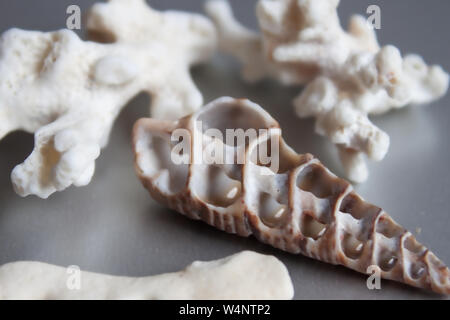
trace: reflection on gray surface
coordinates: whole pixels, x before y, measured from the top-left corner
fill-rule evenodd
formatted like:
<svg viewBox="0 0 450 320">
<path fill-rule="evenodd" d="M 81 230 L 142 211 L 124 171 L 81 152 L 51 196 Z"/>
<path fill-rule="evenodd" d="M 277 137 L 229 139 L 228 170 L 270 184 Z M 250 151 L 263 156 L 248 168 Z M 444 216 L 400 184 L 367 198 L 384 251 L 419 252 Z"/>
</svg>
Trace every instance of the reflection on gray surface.
<svg viewBox="0 0 450 320">
<path fill-rule="evenodd" d="M 287 254 L 268 247 L 251 238 L 246 239 L 220 232 L 200 222 L 191 221 L 182 216 L 161 207 L 152 200 L 135 176 L 130 140 L 130 130 L 135 120 L 146 115 L 148 97 L 141 95 L 132 101 L 122 113 L 115 126 L 110 143 L 97 162 L 97 170 L 91 185 L 83 188 L 72 188 L 43 201 L 33 197 L 21 199 L 12 191 L 9 175 L 14 165 L 23 161 L 33 148 L 33 136 L 22 133 L 13 133 L 0 142 L 0 264 L 18 260 L 36 260 L 62 265 L 79 265 L 82 269 L 119 275 L 140 276 L 178 270 L 194 260 L 212 260 L 246 249 L 277 255 L 287 266 L 293 279 L 297 298 L 356 299 L 439 298 L 439 296 L 387 281 L 382 281 L 382 291 L 369 291 L 366 287 L 366 277 L 341 267 L 328 265 L 304 257 Z M 385 161 L 371 164 L 369 182 L 356 188 L 365 198 L 382 207 L 400 223 L 415 233 L 416 228 L 421 228 L 418 239 L 430 248 L 446 263 L 450 263 L 449 237 L 450 221 L 450 174 L 448 168 L 450 161 L 449 139 L 450 95 L 432 105 L 407 108 L 374 119 L 375 123 L 391 135 L 391 149 Z M 314 134 L 313 121 L 296 119 L 290 100 L 299 93 L 299 88 L 285 88 L 269 80 L 255 85 L 245 85 L 239 78 L 238 67 L 231 58 L 218 55 L 210 65 L 195 69 L 194 76 L 207 101 L 223 95 L 249 98 L 262 105 L 281 123 L 287 143 L 300 152 L 312 152 L 337 174 L 341 173 L 333 146 L 324 139 Z M 450 70 L 450 44 L 448 40 L 450 2 L 442 0 L 410 0 L 388 1 L 374 1 L 381 7 L 382 28 L 378 33 L 381 44 L 394 43 L 404 52 L 417 52 L 424 56 L 426 62 L 442 64 L 445 70 Z M 0 32 L 13 26 L 30 29 L 51 30 L 64 28 L 67 4 L 78 3 L 84 11 L 93 1 L 16 0 L 0 2 Z M 173 8 L 194 11 L 201 11 L 202 1 L 152 0 L 153 7 L 160 9 Z M 257 26 L 253 11 L 254 1 L 235 1 L 233 3 L 240 21 L 246 21 L 249 26 Z M 343 19 L 347 19 L 351 13 L 364 13 L 368 5 L 375 2 L 367 0 L 342 0 L 340 12 Z"/>
</svg>

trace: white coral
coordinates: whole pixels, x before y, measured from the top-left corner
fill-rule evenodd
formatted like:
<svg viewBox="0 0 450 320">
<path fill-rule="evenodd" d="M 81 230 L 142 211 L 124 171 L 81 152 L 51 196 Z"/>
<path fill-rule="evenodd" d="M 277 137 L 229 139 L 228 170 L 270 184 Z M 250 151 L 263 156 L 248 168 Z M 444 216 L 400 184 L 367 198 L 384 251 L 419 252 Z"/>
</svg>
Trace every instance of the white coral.
<svg viewBox="0 0 450 320">
<path fill-rule="evenodd" d="M 218 260 L 207 262 L 194 262 L 183 271 L 141 278 L 134 278 L 113 276 L 80 271 L 80 274 L 68 273 L 68 269 L 38 262 L 19 262 L 7 264 L 0 267 L 0 299 L 59 299 L 63 300 L 84 299 L 199 299 L 291 299 L 293 295 L 293 286 L 286 267 L 277 258 L 248 251 L 243 252 Z M 70 288 L 79 284 L 79 288 Z"/>
<path fill-rule="evenodd" d="M 351 18 L 348 31 L 342 30 L 337 13 L 338 0 L 259 0 L 257 7 L 257 15 L 262 35 L 251 32 L 236 21 L 227 2 L 220 0 L 215 0 L 208 3 L 206 9 L 218 28 L 221 48 L 240 59 L 243 64 L 244 78 L 253 81 L 269 76 L 274 78 L 285 84 L 308 85 L 294 103 L 297 113 L 301 117 L 316 117 L 316 131 L 320 134 L 328 137 L 338 146 L 339 154 L 348 178 L 356 182 L 362 182 L 367 179 L 368 173 L 364 155 L 378 162 L 383 159 L 389 149 L 389 137 L 369 120 L 368 115 L 381 113 L 408 105 L 427 103 L 444 95 L 448 88 L 449 76 L 438 66 L 427 66 L 418 55 L 408 55 L 403 58 L 397 48 L 390 46 L 379 48 L 374 31 L 368 26 L 364 17 L 356 15 Z"/>
<path fill-rule="evenodd" d="M 82 41 L 72 31 L 66 30 L 45 33 L 12 29 L 4 33 L 0 40 L 0 140 L 11 131 L 22 130 L 35 134 L 35 145 L 33 151 L 23 164 L 17 166 L 12 173 L 13 184 L 18 194 L 24 196 L 32 194 L 44 198 L 71 185 L 82 186 L 89 183 L 95 171 L 95 161 L 106 144 L 114 120 L 128 101 L 141 92 L 148 92 L 152 97 L 151 115 L 158 118 L 176 119 L 202 106 L 202 97 L 192 80 L 189 71 L 191 65 L 205 61 L 215 49 L 216 37 L 214 28 L 209 20 L 199 15 L 177 12 L 158 12 L 148 7 L 144 0 L 112 0 L 107 3 L 94 5 L 88 17 L 88 30 L 95 39 L 111 42 L 106 44 Z"/>
</svg>

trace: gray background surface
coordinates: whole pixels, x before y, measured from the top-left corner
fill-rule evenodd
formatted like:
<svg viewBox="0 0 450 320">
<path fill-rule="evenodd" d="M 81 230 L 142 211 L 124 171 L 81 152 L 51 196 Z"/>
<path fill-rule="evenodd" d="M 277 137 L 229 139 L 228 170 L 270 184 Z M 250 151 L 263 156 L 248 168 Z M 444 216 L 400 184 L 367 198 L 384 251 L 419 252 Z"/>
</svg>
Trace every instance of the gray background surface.
<svg viewBox="0 0 450 320">
<path fill-rule="evenodd" d="M 121 275 L 142 276 L 179 270 L 194 260 L 213 260 L 245 249 L 275 255 L 287 265 L 295 287 L 295 298 L 300 299 L 416 299 L 443 298 L 437 295 L 388 281 L 382 281 L 382 291 L 369 291 L 366 287 L 366 277 L 344 268 L 281 252 L 259 243 L 253 238 L 246 239 L 220 232 L 200 222 L 196 222 L 161 207 L 152 200 L 135 176 L 130 141 L 130 130 L 135 120 L 146 115 L 149 97 L 142 95 L 134 99 L 122 113 L 114 128 L 110 143 L 97 162 L 97 171 L 91 184 L 83 188 L 71 188 L 46 200 L 30 197 L 23 199 L 13 193 L 9 175 L 15 165 L 22 162 L 33 148 L 33 136 L 20 132 L 12 133 L 0 143 L 0 264 L 20 260 L 36 260 L 66 266 L 74 264 L 85 270 Z M 450 97 L 450 93 L 446 97 L 431 105 L 407 108 L 372 119 L 391 136 L 391 149 L 385 160 L 380 163 L 372 163 L 370 181 L 356 188 L 366 199 L 382 207 L 400 223 L 415 233 L 416 228 L 423 229 L 417 238 L 430 248 L 446 263 L 450 263 L 449 235 L 450 225 L 450 153 L 449 149 Z M 254 85 L 247 85 L 240 80 L 238 66 L 232 58 L 218 55 L 210 64 L 194 69 L 194 77 L 207 102 L 223 95 L 249 98 L 262 105 L 282 124 L 285 139 L 296 151 L 314 153 L 337 175 L 342 174 L 334 149 L 330 143 L 314 134 L 313 120 L 301 120 L 295 117 L 290 101 L 301 89 L 282 87 L 276 83 L 267 81 Z M 377 33 L 381 44 L 396 44 L 403 53 L 416 52 L 422 55 L 428 63 L 440 63 L 446 70 L 450 70 L 450 0 L 404 0 L 390 1 L 360 0 L 343 0 L 339 10 L 344 25 L 352 13 L 364 13 L 369 4 L 378 4 L 381 8 L 383 28 Z M 84 12 L 94 1 L 16 0 L 12 1 L 0 0 L 0 32 L 12 27 L 53 31 L 65 27 L 66 9 L 69 4 L 79 4 Z M 203 1 L 152 0 L 153 7 L 159 9 L 178 9 L 201 12 Z M 239 19 L 255 29 L 254 0 L 234 0 L 233 5 Z"/>
</svg>

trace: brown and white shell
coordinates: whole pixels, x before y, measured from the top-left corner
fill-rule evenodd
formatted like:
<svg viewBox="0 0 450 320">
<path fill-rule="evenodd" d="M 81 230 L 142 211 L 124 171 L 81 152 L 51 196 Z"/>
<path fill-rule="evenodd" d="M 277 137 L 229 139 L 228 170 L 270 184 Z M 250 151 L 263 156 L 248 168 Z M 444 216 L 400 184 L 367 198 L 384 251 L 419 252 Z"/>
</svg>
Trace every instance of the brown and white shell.
<svg viewBox="0 0 450 320">
<path fill-rule="evenodd" d="M 141 119 L 135 125 L 133 139 L 137 174 L 154 199 L 192 219 L 201 220 L 221 230 L 242 236 L 254 235 L 257 239 L 274 247 L 296 254 L 300 254 L 329 263 L 342 265 L 365 274 L 369 266 L 379 266 L 383 278 L 399 281 L 417 287 L 429 289 L 442 294 L 450 294 L 450 271 L 432 252 L 417 241 L 412 234 L 399 225 L 382 209 L 363 200 L 353 189 L 351 184 L 330 172 L 319 160 L 308 154 L 298 155 L 283 140 L 278 122 L 259 106 L 247 100 L 223 97 L 214 101 L 195 113 L 177 121 L 166 121 L 154 119 Z M 236 146 L 224 143 L 206 133 L 212 127 L 224 132 L 228 129 L 268 129 L 256 137 Z M 234 155 L 244 154 L 243 164 L 209 164 L 198 160 L 211 144 L 220 144 L 227 151 L 235 151 Z M 278 151 L 280 169 L 267 175 L 268 165 L 262 166 L 257 150 L 271 139 L 278 141 L 278 150 L 270 150 L 272 156 Z M 170 157 L 174 147 L 179 141 L 179 136 L 172 135 L 178 129 L 183 129 L 190 133 L 190 148 L 181 155 L 190 159 L 187 163 L 175 164 Z"/>
</svg>

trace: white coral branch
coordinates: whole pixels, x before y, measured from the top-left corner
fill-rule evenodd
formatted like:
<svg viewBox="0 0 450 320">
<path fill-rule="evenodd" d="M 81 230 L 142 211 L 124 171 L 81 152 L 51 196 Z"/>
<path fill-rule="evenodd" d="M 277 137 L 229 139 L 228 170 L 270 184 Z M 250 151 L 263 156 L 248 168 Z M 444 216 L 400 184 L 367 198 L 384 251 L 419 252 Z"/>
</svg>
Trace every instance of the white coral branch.
<svg viewBox="0 0 450 320">
<path fill-rule="evenodd" d="M 257 15 L 261 31 L 259 38 L 254 35 L 247 45 L 242 38 L 237 54 L 232 39 L 236 39 L 236 33 L 227 31 L 230 25 L 239 25 L 234 19 L 228 3 L 222 0 L 216 0 L 208 6 L 208 12 L 212 17 L 219 31 L 219 41 L 224 50 L 236 55 L 244 65 L 244 70 L 253 69 L 265 70 L 264 75 L 274 78 L 286 84 L 306 84 L 306 88 L 294 102 L 297 114 L 301 117 L 316 117 L 316 131 L 320 134 L 326 136 L 338 146 L 339 154 L 348 178 L 356 182 L 363 182 L 368 178 L 368 172 L 364 160 L 364 155 L 378 162 L 383 159 L 389 149 L 389 137 L 369 121 L 369 115 L 383 113 L 396 108 L 401 108 L 407 105 L 427 103 L 441 97 L 446 93 L 449 83 L 448 74 L 439 66 L 427 66 L 420 56 L 410 55 L 402 57 L 398 49 L 392 46 L 379 47 L 374 31 L 368 25 L 363 17 L 356 15 L 352 17 L 347 32 L 341 27 L 337 12 L 338 0 L 259 0 L 257 7 Z M 262 49 L 255 53 L 252 47 L 257 41 Z"/>
<path fill-rule="evenodd" d="M 199 15 L 177 12 L 158 12 L 147 6 L 145 0 L 112 0 L 107 3 L 93 5 L 87 20 L 87 27 L 92 38 L 109 43 L 88 42 L 80 40 L 73 31 L 65 30 L 45 33 L 12 29 L 4 33 L 0 40 L 0 139 L 11 131 L 22 130 L 35 134 L 35 146 L 31 155 L 12 172 L 12 180 L 16 191 L 20 196 L 35 195 L 45 198 L 72 185 L 81 186 L 89 183 L 95 170 L 95 160 L 106 145 L 113 122 L 126 103 L 141 92 L 147 92 L 153 97 L 151 116 L 167 119 L 176 119 L 192 112 L 202 105 L 202 96 L 192 80 L 189 69 L 193 64 L 205 61 L 214 51 L 216 44 L 216 34 L 211 21 Z"/>
<path fill-rule="evenodd" d="M 265 77 L 268 72 L 263 58 L 261 55 L 262 43 L 258 34 L 245 27 L 236 20 L 229 4 L 223 1 L 215 0 L 206 3 L 205 9 L 211 18 L 218 27 L 219 47 L 223 50 L 238 58 L 243 65 L 243 77 L 248 81 L 256 81 Z"/>
<path fill-rule="evenodd" d="M 121 277 L 80 271 L 80 273 L 67 273 L 68 269 L 39 262 L 19 262 L 7 264 L 0 267 L 0 299 L 31 299 L 35 300 L 50 299 L 69 300 L 78 299 L 88 300 L 113 299 L 208 299 L 291 299 L 293 295 L 293 286 L 286 267 L 279 260 L 272 256 L 268 256 L 249 251 L 244 251 L 237 254 L 218 260 L 207 262 L 196 261 L 180 272 L 164 274 L 141 278 Z"/>
</svg>

